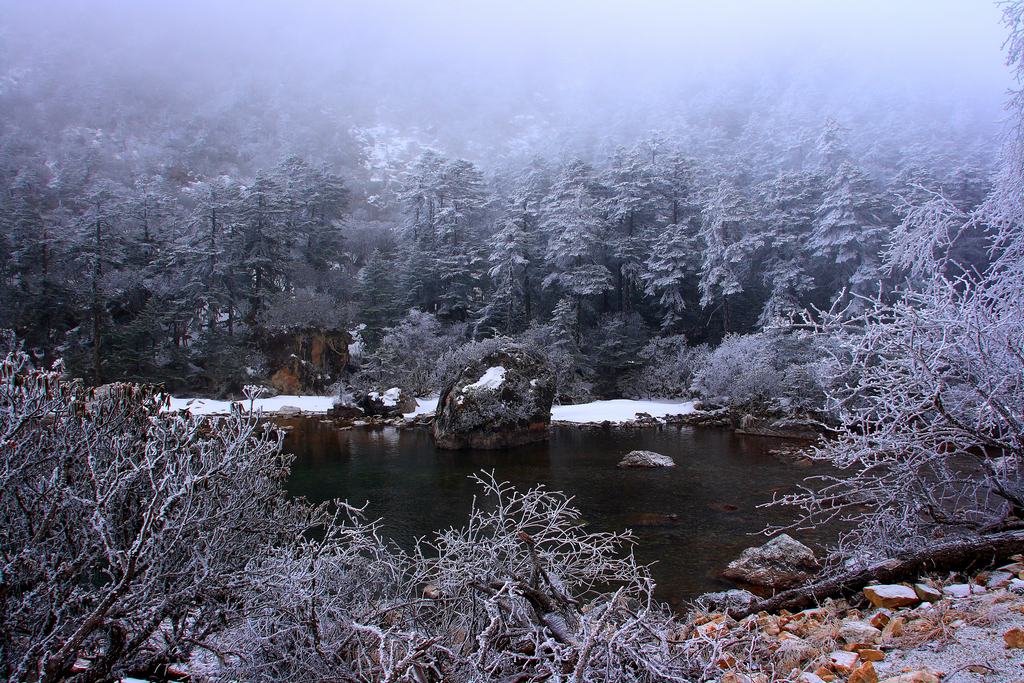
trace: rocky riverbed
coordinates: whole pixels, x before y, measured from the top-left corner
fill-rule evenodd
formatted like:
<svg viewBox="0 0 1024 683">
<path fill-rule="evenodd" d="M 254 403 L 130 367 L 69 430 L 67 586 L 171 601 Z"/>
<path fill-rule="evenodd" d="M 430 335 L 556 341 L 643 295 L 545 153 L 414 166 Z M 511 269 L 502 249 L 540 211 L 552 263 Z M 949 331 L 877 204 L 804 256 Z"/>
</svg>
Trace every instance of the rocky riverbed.
<svg viewBox="0 0 1024 683">
<path fill-rule="evenodd" d="M 698 608 L 676 638 L 709 646 L 716 650 L 723 683 L 766 683 L 780 679 L 810 683 L 940 683 L 948 680 L 990 682 L 1024 681 L 1024 558 L 1016 556 L 1013 562 L 969 576 L 955 575 L 923 577 L 913 583 L 867 586 L 851 599 L 825 600 L 820 606 L 798 612 L 758 613 L 736 620 L 727 615 L 726 606 L 752 601 L 753 597 L 741 590 L 711 595 L 697 601 Z M 701 609 L 711 603 L 718 609 Z"/>
</svg>

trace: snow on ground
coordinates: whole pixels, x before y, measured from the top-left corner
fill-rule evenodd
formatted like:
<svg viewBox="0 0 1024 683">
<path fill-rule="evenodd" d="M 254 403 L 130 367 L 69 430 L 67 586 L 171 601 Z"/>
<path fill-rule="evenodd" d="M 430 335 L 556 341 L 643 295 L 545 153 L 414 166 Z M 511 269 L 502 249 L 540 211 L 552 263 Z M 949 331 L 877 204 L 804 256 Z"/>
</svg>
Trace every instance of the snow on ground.
<svg viewBox="0 0 1024 683">
<path fill-rule="evenodd" d="M 312 396 L 280 395 L 274 397 L 255 399 L 254 408 L 265 413 L 272 413 L 280 411 L 283 407 L 293 407 L 298 408 L 305 413 L 326 413 L 333 405 L 337 398 L 336 396 Z M 194 415 L 210 415 L 227 414 L 231 411 L 231 403 L 240 403 L 244 409 L 249 409 L 249 401 L 232 401 L 196 398 L 170 398 L 170 410 L 177 411 L 188 409 Z"/>
<path fill-rule="evenodd" d="M 403 414 L 403 417 L 407 419 L 411 419 L 417 416 L 427 414 L 433 414 L 436 410 L 439 398 L 439 396 L 430 396 L 432 397 L 416 398 L 417 408 L 412 412 Z"/>
<path fill-rule="evenodd" d="M 552 420 L 575 423 L 598 422 L 622 422 L 635 419 L 637 413 L 646 413 L 654 417 L 694 413 L 693 401 L 665 400 L 639 400 L 615 399 L 572 405 L 557 405 L 552 407 Z M 265 413 L 275 413 L 286 407 L 297 407 L 304 413 L 326 413 L 336 400 L 336 396 L 308 396 L 283 395 L 269 398 L 256 399 L 254 407 Z M 170 400 L 170 409 L 176 411 L 188 409 L 195 415 L 211 415 L 226 414 L 230 412 L 232 401 L 195 398 L 172 398 Z M 416 398 L 417 408 L 412 412 L 403 415 L 407 419 L 435 412 L 438 400 L 437 396 Z M 500 386 L 504 373 L 503 368 L 490 368 L 477 384 L 481 384 L 492 370 L 503 370 L 490 375 L 489 381 L 493 383 L 500 374 L 501 378 L 495 386 Z M 249 401 L 235 401 L 247 409 Z"/>
<path fill-rule="evenodd" d="M 642 400 L 614 399 L 574 405 L 558 405 L 552 407 L 552 420 L 577 423 L 609 421 L 614 422 L 622 422 L 635 419 L 637 413 L 646 413 L 654 417 L 664 417 L 668 415 L 687 414 L 694 412 L 694 401 Z"/>
<path fill-rule="evenodd" d="M 395 407 L 401 395 L 401 389 L 397 387 L 394 387 L 387 390 L 382 394 L 372 390 L 368 395 L 372 400 L 379 401 L 386 407 Z"/>
<path fill-rule="evenodd" d="M 505 368 L 498 366 L 494 366 L 487 369 L 477 382 L 463 386 L 462 392 L 473 391 L 479 389 L 484 389 L 493 390 L 498 388 L 503 384 L 506 372 Z"/>
</svg>

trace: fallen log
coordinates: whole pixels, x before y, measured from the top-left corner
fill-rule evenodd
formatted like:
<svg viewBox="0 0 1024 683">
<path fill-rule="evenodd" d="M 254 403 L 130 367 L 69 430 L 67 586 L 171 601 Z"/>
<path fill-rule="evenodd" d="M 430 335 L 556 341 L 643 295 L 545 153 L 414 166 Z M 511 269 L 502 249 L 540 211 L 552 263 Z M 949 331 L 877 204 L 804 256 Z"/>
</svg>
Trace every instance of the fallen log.
<svg viewBox="0 0 1024 683">
<path fill-rule="evenodd" d="M 849 595 L 860 590 L 871 581 L 890 583 L 917 578 L 920 574 L 931 571 L 962 570 L 977 566 L 987 566 L 1016 553 L 1024 552 L 1024 530 L 1012 530 L 975 537 L 961 538 L 931 545 L 920 550 L 794 588 L 755 602 L 745 608 L 729 611 L 730 616 L 737 619 L 760 612 L 796 611 L 816 606 L 825 598 Z"/>
</svg>

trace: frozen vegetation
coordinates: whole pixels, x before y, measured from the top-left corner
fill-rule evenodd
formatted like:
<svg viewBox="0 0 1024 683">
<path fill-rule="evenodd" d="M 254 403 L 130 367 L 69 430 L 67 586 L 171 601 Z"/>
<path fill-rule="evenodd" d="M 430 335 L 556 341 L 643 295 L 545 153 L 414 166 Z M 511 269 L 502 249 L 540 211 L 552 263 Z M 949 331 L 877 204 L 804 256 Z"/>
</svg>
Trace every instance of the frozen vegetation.
<svg viewBox="0 0 1024 683">
<path fill-rule="evenodd" d="M 701 4 L 636 2 L 602 8 L 517 3 L 496 21 L 491 3 L 443 4 L 142 3 L 0 2 L 0 330 L 0 465 L 0 679 L 35 682 L 170 678 L 183 671 L 197 681 L 502 682 L 877 680 L 871 659 L 906 616 L 932 634 L 959 628 L 952 604 L 979 584 L 921 582 L 925 568 L 959 569 L 1024 551 L 1024 1 L 973 2 Z M 706 596 L 686 614 L 656 602 L 651 577 L 630 552 L 630 534 L 587 527 L 567 495 L 537 487 L 519 491 L 487 474 L 466 520 L 402 550 L 344 500 L 313 504 L 287 495 L 282 434 L 253 413 L 325 412 L 364 404 L 388 419 L 436 412 L 431 429 L 437 444 L 497 448 L 545 439 L 549 422 L 611 422 L 678 415 L 820 426 L 828 434 L 800 454 L 832 468 L 770 502 L 793 510 L 791 530 L 838 522 L 835 543 L 816 552 L 781 534 L 730 566 L 781 592 L 762 599 L 740 591 Z M 867 624 L 831 598 L 937 602 Z M 1024 564 L 1011 564 L 983 579 L 1006 603 Z M 1011 658 L 1024 649 L 1024 629 L 1003 633 Z M 997 69 L 1001 10 L 1009 72 Z M 1007 117 L 996 110 L 1012 77 Z M 938 681 L 919 672 L 892 681 Z M 802 557 L 799 575 L 777 573 Z"/>
</svg>

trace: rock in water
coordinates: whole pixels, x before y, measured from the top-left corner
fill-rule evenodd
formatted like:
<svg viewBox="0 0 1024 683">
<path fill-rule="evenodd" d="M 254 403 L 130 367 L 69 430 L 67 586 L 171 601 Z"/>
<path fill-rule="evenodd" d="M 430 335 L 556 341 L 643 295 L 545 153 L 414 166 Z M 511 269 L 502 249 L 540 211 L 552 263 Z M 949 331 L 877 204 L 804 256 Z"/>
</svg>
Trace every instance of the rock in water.
<svg viewBox="0 0 1024 683">
<path fill-rule="evenodd" d="M 671 457 L 660 454 L 652 451 L 638 450 L 634 450 L 626 455 L 617 465 L 621 468 L 642 468 L 673 467 L 675 464 Z"/>
<path fill-rule="evenodd" d="M 547 440 L 551 409 L 555 391 L 553 369 L 543 357 L 519 345 L 510 345 L 486 355 L 463 369 L 441 394 L 432 426 L 434 441 L 438 447 L 448 449 L 474 448 L 485 449 L 498 449 Z"/>
<path fill-rule="evenodd" d="M 781 534 L 761 546 L 744 550 L 738 559 L 731 562 L 723 573 L 724 577 L 738 582 L 775 589 L 791 587 L 809 579 L 820 567 L 812 550 L 786 534 Z"/>
</svg>

